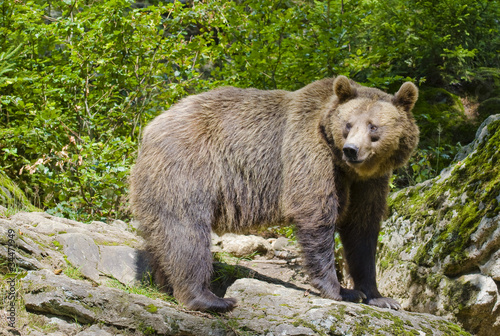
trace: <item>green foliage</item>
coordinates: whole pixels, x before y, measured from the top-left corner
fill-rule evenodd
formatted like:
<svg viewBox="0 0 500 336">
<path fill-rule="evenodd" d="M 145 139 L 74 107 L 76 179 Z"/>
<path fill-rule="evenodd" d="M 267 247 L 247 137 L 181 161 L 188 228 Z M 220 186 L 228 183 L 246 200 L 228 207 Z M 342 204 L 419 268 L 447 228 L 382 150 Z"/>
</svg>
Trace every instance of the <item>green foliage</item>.
<svg viewBox="0 0 500 336">
<path fill-rule="evenodd" d="M 78 219 L 119 217 L 124 215 L 126 188 L 126 178 L 133 159 L 142 127 L 146 122 L 187 92 L 187 88 L 202 84 L 185 79 L 195 75 L 191 62 L 184 62 L 184 56 L 190 51 L 184 36 L 174 19 L 166 23 L 163 13 L 183 11 L 179 3 L 142 10 L 131 10 L 129 2 L 122 0 L 98 2 L 89 1 L 76 10 L 75 2 L 51 1 L 52 10 L 61 12 L 61 17 L 51 18 L 44 2 L 2 2 L 3 39 L 10 44 L 24 45 L 14 72 L 24 75 L 25 80 L 2 81 L 10 84 L 2 91 L 1 148 L 4 154 L 2 166 L 10 176 L 21 175 L 20 185 L 28 190 L 34 200 L 50 212 Z M 176 34 L 160 31 L 162 25 Z M 8 55 L 14 55 L 16 50 L 9 50 Z M 3 70 L 15 69 L 12 64 Z"/>
<path fill-rule="evenodd" d="M 81 220 L 127 217 L 127 173 L 133 163 L 143 127 L 154 117 L 184 96 L 224 85 L 270 89 L 297 89 L 317 79 L 342 74 L 369 85 L 394 91 L 404 80 L 432 83 L 456 83 L 468 80 L 479 69 L 498 68 L 500 39 L 500 3 L 493 1 L 452 0 L 446 1 L 293 0 L 277 1 L 262 0 L 242 1 L 152 1 L 155 5 L 140 9 L 127 0 L 22 0 L 10 1 L 0 0 L 0 164 L 4 172 L 24 190 L 33 203 L 51 213 Z M 454 145 L 445 138 L 442 143 L 425 145 L 411 168 L 411 180 L 417 181 L 431 175 L 428 167 L 442 168 Z M 449 116 L 426 118 L 422 116 L 418 120 L 424 132 L 434 122 L 440 123 L 445 131 L 447 126 L 441 119 Z"/>
<path fill-rule="evenodd" d="M 419 79 L 426 79 L 429 84 L 457 83 L 471 78 L 475 67 L 488 64 L 494 67 L 499 67 L 499 58 L 498 51 L 500 40 L 498 16 L 500 12 L 500 5 L 497 1 L 455 0 L 450 1 L 428 0 L 423 1 L 405 0 L 389 0 L 385 1 L 365 1 L 365 9 L 371 13 L 361 24 L 365 29 L 360 30 L 366 48 L 360 57 L 370 60 L 367 70 L 371 76 L 381 77 L 388 74 L 401 74 Z"/>
<path fill-rule="evenodd" d="M 289 224 L 291 225 L 281 225 L 269 227 L 268 226 L 267 231 L 271 232 L 271 234 L 281 236 L 283 236 L 293 241 L 297 241 L 296 235 L 297 227 L 293 224 Z"/>
<path fill-rule="evenodd" d="M 479 125 L 478 121 L 472 120 L 465 115 L 464 107 L 459 97 L 443 89 L 425 86 L 420 89 L 419 98 L 413 111 L 416 120 L 420 128 L 420 136 L 419 147 L 407 166 L 397 172 L 397 176 L 393 182 L 395 187 L 403 187 L 416 184 L 439 175 L 440 171 L 448 166 L 462 146 L 471 142 L 474 138 L 477 127 Z"/>
</svg>

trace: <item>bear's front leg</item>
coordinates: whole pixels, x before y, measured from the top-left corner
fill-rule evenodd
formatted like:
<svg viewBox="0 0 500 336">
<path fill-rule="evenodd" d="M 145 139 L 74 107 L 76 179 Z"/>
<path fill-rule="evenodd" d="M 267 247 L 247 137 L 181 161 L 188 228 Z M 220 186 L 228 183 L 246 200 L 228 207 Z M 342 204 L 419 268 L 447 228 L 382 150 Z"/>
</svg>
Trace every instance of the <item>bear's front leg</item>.
<svg viewBox="0 0 500 336">
<path fill-rule="evenodd" d="M 384 308 L 400 309 L 401 305 L 395 300 L 391 298 L 384 297 L 379 293 L 376 282 L 376 271 L 375 260 L 380 224 L 386 210 L 386 200 L 388 192 L 388 182 L 389 176 L 381 178 L 353 183 L 350 189 L 350 199 L 348 211 L 340 224 L 338 229 L 344 249 L 344 255 L 346 259 L 349 271 L 354 283 L 354 289 L 361 291 L 366 295 L 364 303 Z"/>
<path fill-rule="evenodd" d="M 333 224 L 329 225 L 319 225 L 311 226 L 311 224 L 305 225 L 298 224 L 298 240 L 301 245 L 305 261 L 305 266 L 310 276 L 312 285 L 318 289 L 323 297 L 341 301 L 360 302 L 367 297 L 361 291 L 357 290 L 346 289 L 341 286 L 338 280 L 335 268 L 334 246 L 335 242 L 334 237 L 335 227 Z"/>
<path fill-rule="evenodd" d="M 291 137 L 287 143 L 289 145 L 284 151 L 285 156 L 283 161 L 288 163 L 284 168 L 283 204 L 285 218 L 295 223 L 297 228 L 297 237 L 302 249 L 305 267 L 311 279 L 311 284 L 318 289 L 323 297 L 340 301 L 360 302 L 367 297 L 360 291 L 342 288 L 336 275 L 334 250 L 335 242 L 335 231 L 339 213 L 339 209 L 345 207 L 346 187 L 342 181 L 334 182 L 340 173 L 334 165 L 331 154 L 331 150 L 324 142 L 314 143 L 314 135 L 308 138 Z"/>
</svg>

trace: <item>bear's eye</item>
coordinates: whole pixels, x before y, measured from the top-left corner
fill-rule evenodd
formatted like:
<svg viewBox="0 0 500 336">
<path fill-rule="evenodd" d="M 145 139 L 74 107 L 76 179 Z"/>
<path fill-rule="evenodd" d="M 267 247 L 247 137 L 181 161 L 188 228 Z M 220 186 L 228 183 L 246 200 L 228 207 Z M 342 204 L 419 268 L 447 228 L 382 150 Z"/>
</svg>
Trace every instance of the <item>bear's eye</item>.
<svg viewBox="0 0 500 336">
<path fill-rule="evenodd" d="M 343 133 L 344 140 L 345 139 L 346 139 L 352 127 L 353 126 L 349 123 L 348 122 L 345 126 L 345 127 L 342 133 Z"/>
<path fill-rule="evenodd" d="M 377 131 L 378 129 L 378 127 L 370 123 L 369 126 L 370 134 L 372 143 L 373 142 L 377 142 L 380 138 L 380 136 Z"/>
</svg>

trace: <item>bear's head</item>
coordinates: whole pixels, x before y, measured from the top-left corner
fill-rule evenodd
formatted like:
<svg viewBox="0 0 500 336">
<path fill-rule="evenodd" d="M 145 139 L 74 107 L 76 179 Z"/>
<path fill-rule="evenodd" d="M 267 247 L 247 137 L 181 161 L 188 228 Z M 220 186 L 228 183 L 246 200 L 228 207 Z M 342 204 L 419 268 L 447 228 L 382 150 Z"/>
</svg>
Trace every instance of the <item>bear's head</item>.
<svg viewBox="0 0 500 336">
<path fill-rule="evenodd" d="M 336 155 L 341 159 L 342 163 L 352 169 L 362 178 L 381 176 L 391 172 L 392 170 L 405 164 L 417 145 L 419 132 L 411 111 L 418 97 L 418 88 L 410 82 L 405 82 L 394 96 L 373 88 L 363 87 L 343 76 L 338 76 L 333 83 L 335 96 L 334 107 L 329 114 L 331 129 Z"/>
</svg>

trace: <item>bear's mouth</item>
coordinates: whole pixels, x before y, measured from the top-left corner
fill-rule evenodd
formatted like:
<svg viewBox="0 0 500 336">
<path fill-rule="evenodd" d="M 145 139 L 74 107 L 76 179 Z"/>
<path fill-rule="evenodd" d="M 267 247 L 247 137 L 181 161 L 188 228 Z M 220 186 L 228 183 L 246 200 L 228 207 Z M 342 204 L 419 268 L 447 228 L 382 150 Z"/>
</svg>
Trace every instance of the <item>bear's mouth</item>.
<svg viewBox="0 0 500 336">
<path fill-rule="evenodd" d="M 348 160 L 347 158 L 346 162 L 349 164 L 356 165 L 358 165 L 364 162 L 366 160 Z"/>
<path fill-rule="evenodd" d="M 362 165 L 367 164 L 367 162 L 371 160 L 372 155 L 368 154 L 369 155 L 364 155 L 364 157 L 361 157 L 349 158 L 344 155 L 344 157 L 343 158 L 348 165 L 354 168 L 358 168 Z"/>
</svg>

